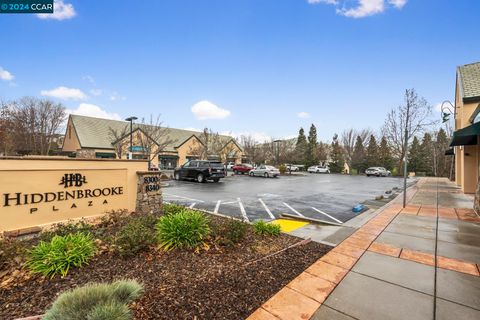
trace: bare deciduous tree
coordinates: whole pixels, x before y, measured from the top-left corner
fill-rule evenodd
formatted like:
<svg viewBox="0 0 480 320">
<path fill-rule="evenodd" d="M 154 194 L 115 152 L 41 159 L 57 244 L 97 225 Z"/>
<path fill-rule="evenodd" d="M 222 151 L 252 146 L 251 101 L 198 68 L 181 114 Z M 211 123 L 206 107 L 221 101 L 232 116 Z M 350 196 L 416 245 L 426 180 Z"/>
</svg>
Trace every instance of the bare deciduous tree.
<svg viewBox="0 0 480 320">
<path fill-rule="evenodd" d="M 432 106 L 423 97 L 419 97 L 414 88 L 405 91 L 405 100 L 404 104 L 392 109 L 388 114 L 382 129 L 382 133 L 388 141 L 393 153 L 397 160 L 399 169 L 403 168 L 403 159 L 406 153 L 404 141 L 405 136 L 404 132 L 406 127 L 408 130 L 407 142 L 414 136 L 423 132 L 436 122 L 431 120 Z M 409 105 L 409 118 L 407 124 L 407 105 Z"/>
<path fill-rule="evenodd" d="M 294 139 L 279 140 L 277 139 L 271 138 L 270 141 L 263 143 L 260 148 L 262 157 L 258 157 L 265 163 L 272 163 L 277 165 L 287 163 L 292 163 L 295 159 L 295 154 L 296 140 Z"/>
<path fill-rule="evenodd" d="M 126 147 L 128 143 L 128 139 L 124 139 L 129 133 L 129 126 L 126 124 L 123 128 L 119 129 L 114 129 L 116 128 L 109 127 L 109 138 L 111 142 L 112 140 L 112 145 L 114 146 L 116 154 L 117 154 L 118 158 L 122 158 L 124 150 L 126 150 Z"/>
<path fill-rule="evenodd" d="M 170 137 L 168 127 L 162 127 L 163 124 L 160 119 L 160 114 L 155 117 L 151 114 L 149 121 L 146 121 L 143 117 L 138 127 L 143 133 L 137 132 L 137 138 L 140 144 L 144 157 L 148 159 L 149 163 L 165 150 L 167 146 L 171 145 L 177 141 L 171 138 Z"/>
<path fill-rule="evenodd" d="M 319 141 L 317 149 L 317 156 L 320 162 L 325 162 L 330 158 L 331 146 L 328 144 L 321 141 Z"/>
<path fill-rule="evenodd" d="M 352 157 L 357 137 L 360 137 L 362 141 L 366 141 L 369 136 L 373 134 L 372 130 L 367 128 L 368 129 L 363 129 L 359 130 L 352 128 L 342 131 L 340 140 L 342 145 L 345 152 L 345 160 L 350 167 L 352 164 Z M 366 145 L 363 146 L 366 147 Z"/>
<path fill-rule="evenodd" d="M 197 135 L 200 143 L 194 148 L 190 152 L 191 154 L 196 156 L 201 159 L 206 159 L 214 157 L 216 158 L 220 158 L 220 154 L 224 145 L 227 141 L 222 141 L 222 139 L 218 132 L 215 132 L 208 128 L 204 128 L 202 132 Z"/>
<path fill-rule="evenodd" d="M 8 155 L 12 153 L 14 145 L 13 142 L 13 123 L 12 118 L 11 111 L 7 102 L 0 100 L 0 155 Z"/>
<path fill-rule="evenodd" d="M 55 136 L 66 117 L 65 107 L 61 104 L 52 101 L 47 99 L 40 99 L 32 97 L 25 97 L 18 100 L 11 101 L 6 108 L 10 125 L 8 135 L 15 145 L 13 148 L 17 153 L 24 154 L 31 154 L 48 155 L 56 137 Z"/>
<path fill-rule="evenodd" d="M 257 163 L 259 160 L 260 155 L 261 151 L 260 145 L 258 141 L 256 141 L 254 137 L 250 135 L 242 135 L 240 138 L 240 143 L 246 154 L 246 155 L 251 163 Z"/>
</svg>

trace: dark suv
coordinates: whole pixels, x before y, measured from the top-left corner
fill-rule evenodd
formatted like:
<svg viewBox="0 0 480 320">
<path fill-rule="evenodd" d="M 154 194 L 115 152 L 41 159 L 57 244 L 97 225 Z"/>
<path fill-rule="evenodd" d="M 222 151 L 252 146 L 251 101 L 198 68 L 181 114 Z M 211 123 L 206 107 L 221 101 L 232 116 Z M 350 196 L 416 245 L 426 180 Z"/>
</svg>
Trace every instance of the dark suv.
<svg viewBox="0 0 480 320">
<path fill-rule="evenodd" d="M 175 180 L 183 180 L 187 179 L 191 180 L 195 180 L 199 182 L 204 182 L 210 180 L 217 182 L 226 175 L 224 164 L 220 162 L 215 161 L 199 160 L 191 160 L 186 163 L 180 167 L 177 167 L 174 172 L 174 176 Z"/>
</svg>

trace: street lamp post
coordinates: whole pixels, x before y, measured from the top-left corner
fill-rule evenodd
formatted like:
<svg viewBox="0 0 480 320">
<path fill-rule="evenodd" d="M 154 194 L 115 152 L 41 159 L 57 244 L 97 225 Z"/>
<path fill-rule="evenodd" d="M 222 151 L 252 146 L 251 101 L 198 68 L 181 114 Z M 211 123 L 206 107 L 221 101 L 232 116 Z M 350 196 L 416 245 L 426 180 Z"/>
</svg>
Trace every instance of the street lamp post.
<svg viewBox="0 0 480 320">
<path fill-rule="evenodd" d="M 442 123 L 445 123 L 447 135 L 450 136 L 452 135 L 452 130 L 450 126 L 449 125 L 450 115 L 454 115 L 455 117 L 455 106 L 448 100 L 446 100 L 442 102 L 441 107 L 442 119 Z M 455 160 L 455 154 L 453 154 L 453 160 L 451 161 L 449 179 L 452 180 L 453 171 L 453 167 Z M 445 103 L 447 103 L 451 106 L 444 106 Z M 445 112 L 446 109 L 449 112 Z"/>
<path fill-rule="evenodd" d="M 134 116 L 133 116 L 126 118 L 125 121 L 129 121 L 130 123 L 130 141 L 129 156 L 130 161 L 133 157 L 132 151 L 133 147 L 133 121 L 137 120 L 138 118 Z"/>
<path fill-rule="evenodd" d="M 274 140 L 273 142 L 275 143 L 276 149 L 276 164 L 279 165 L 279 144 L 283 141 L 281 140 Z"/>
<path fill-rule="evenodd" d="M 455 108 L 453 104 L 448 100 L 444 100 L 441 105 L 442 119 L 442 123 L 448 123 L 450 115 L 453 114 L 455 114 Z M 451 106 L 444 106 L 445 103 L 447 103 Z M 445 109 L 449 111 L 448 113 L 444 111 Z M 447 129 L 448 131 L 448 127 L 447 125 Z"/>
<path fill-rule="evenodd" d="M 405 135 L 404 140 L 405 138 L 404 145 L 404 170 L 403 199 L 403 208 L 407 207 L 406 206 L 406 202 L 407 184 L 407 176 L 408 172 L 407 167 L 408 159 L 407 161 L 408 149 L 408 128 L 409 120 L 410 114 L 409 116 L 410 106 L 410 102 L 408 98 L 407 101 L 407 110 L 405 126 Z"/>
</svg>

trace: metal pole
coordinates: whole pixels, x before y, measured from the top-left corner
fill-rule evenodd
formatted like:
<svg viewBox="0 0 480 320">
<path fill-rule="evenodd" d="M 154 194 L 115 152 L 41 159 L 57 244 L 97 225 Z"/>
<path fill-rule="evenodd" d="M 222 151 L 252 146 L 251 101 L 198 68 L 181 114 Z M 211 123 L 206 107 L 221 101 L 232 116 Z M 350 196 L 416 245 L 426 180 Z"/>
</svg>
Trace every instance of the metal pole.
<svg viewBox="0 0 480 320">
<path fill-rule="evenodd" d="M 276 147 L 277 151 L 276 149 L 277 153 L 276 151 L 277 155 L 276 157 L 277 167 L 279 164 L 279 144 L 277 141 L 277 149 Z"/>
<path fill-rule="evenodd" d="M 408 162 L 407 158 L 408 152 L 408 129 L 409 117 L 410 103 L 408 93 L 408 89 L 406 94 L 407 98 L 407 112 L 405 125 L 405 129 L 404 156 L 404 171 L 403 200 L 403 208 L 407 207 L 406 206 L 407 178 L 407 166 Z"/>
<path fill-rule="evenodd" d="M 133 119 L 131 119 L 130 122 L 130 154 L 129 152 L 130 161 L 133 157 L 132 151 L 133 145 Z"/>
</svg>

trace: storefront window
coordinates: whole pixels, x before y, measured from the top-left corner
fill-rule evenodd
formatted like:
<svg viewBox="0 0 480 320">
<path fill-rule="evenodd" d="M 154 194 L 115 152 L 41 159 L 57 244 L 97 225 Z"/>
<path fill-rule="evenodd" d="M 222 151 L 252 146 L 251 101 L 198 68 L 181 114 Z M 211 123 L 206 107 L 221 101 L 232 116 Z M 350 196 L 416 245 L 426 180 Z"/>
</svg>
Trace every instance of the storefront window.
<svg viewBox="0 0 480 320">
<path fill-rule="evenodd" d="M 174 156 L 159 156 L 159 164 L 160 170 L 171 170 L 177 167 L 178 159 L 178 157 Z"/>
<path fill-rule="evenodd" d="M 116 157 L 115 153 L 101 152 L 96 152 L 95 155 L 96 158 L 116 158 Z"/>
</svg>

